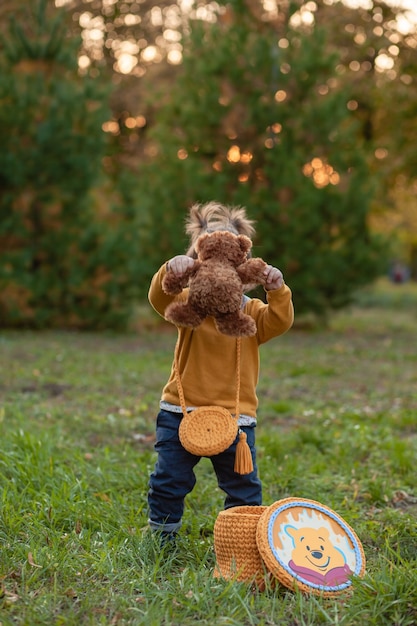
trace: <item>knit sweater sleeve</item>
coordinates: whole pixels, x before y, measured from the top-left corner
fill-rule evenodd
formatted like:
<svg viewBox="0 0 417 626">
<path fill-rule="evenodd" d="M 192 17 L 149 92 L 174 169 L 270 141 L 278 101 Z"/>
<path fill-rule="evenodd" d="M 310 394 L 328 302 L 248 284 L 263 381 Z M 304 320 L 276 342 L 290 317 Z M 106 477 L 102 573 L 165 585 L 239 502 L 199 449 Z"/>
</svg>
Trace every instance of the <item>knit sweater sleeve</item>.
<svg viewBox="0 0 417 626">
<path fill-rule="evenodd" d="M 148 298 L 151 305 L 157 313 L 163 317 L 166 308 L 174 299 L 181 300 L 181 299 L 185 300 L 188 289 L 177 295 L 166 294 L 162 287 L 162 282 L 166 272 L 166 264 L 163 264 L 153 277 L 148 292 Z"/>
<path fill-rule="evenodd" d="M 292 299 L 292 294 L 290 289 L 285 283 L 280 289 L 267 291 L 267 303 L 262 302 L 260 299 L 255 298 L 250 300 L 245 309 L 245 312 L 252 316 L 256 322 L 257 328 L 258 343 L 261 344 L 266 342 L 275 337 L 285 333 L 291 328 L 294 320 L 294 311 Z"/>
<path fill-rule="evenodd" d="M 245 308 L 245 312 L 252 316 L 256 322 L 257 328 L 258 343 L 262 344 L 274 337 L 281 335 L 291 328 L 294 320 L 294 314 L 291 290 L 285 283 L 280 289 L 267 291 L 267 303 L 262 302 L 259 298 L 249 299 L 248 303 Z M 166 272 L 166 264 L 163 264 L 155 274 L 152 279 L 148 294 L 148 298 L 151 305 L 157 313 L 163 317 L 167 307 L 174 299 L 179 300 L 186 300 L 188 292 L 188 288 L 183 290 L 180 294 L 174 296 L 165 293 L 162 287 L 162 282 Z"/>
</svg>

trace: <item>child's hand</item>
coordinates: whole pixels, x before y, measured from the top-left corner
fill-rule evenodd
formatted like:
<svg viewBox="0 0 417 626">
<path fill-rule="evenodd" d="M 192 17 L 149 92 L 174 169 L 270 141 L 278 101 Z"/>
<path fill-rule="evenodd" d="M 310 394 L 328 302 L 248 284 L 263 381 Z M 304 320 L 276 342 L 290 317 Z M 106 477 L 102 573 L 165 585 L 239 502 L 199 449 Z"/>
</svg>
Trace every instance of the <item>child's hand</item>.
<svg viewBox="0 0 417 626">
<path fill-rule="evenodd" d="M 278 289 L 284 284 L 283 275 L 279 269 L 274 267 L 268 264 L 263 272 L 265 277 L 265 283 L 264 287 L 266 291 Z"/>
<path fill-rule="evenodd" d="M 184 274 L 187 270 L 192 268 L 195 263 L 194 259 L 186 255 L 178 255 L 170 259 L 167 263 L 167 271 L 172 271 L 176 276 L 180 276 Z"/>
</svg>

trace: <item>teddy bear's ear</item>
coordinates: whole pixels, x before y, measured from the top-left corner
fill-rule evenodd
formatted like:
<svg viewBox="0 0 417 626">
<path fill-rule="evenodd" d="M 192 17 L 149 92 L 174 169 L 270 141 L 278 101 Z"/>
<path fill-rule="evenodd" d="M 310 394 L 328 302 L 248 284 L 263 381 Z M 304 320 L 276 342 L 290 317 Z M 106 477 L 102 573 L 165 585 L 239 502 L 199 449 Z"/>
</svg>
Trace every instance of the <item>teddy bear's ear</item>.
<svg viewBox="0 0 417 626">
<path fill-rule="evenodd" d="M 252 246 L 252 242 L 250 238 L 245 235 L 238 235 L 238 239 L 241 250 L 245 253 L 249 252 Z"/>
<path fill-rule="evenodd" d="M 195 250 L 197 254 L 201 250 L 201 246 L 205 244 L 203 243 L 208 239 L 209 235 L 208 233 L 203 233 L 203 234 L 199 236 L 196 242 L 195 246 Z"/>
</svg>

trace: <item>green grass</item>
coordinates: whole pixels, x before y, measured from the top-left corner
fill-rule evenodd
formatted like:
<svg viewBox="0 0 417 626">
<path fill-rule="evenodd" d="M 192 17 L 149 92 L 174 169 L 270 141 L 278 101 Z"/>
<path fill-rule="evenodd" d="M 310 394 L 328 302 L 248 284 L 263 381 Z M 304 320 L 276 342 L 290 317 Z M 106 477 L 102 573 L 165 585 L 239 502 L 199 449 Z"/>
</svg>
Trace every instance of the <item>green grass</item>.
<svg viewBox="0 0 417 626">
<path fill-rule="evenodd" d="M 266 505 L 288 496 L 311 497 L 336 510 L 358 533 L 367 557 L 367 572 L 348 597 L 328 599 L 297 594 L 280 587 L 259 593 L 242 583 L 231 583 L 214 578 L 213 525 L 223 502 L 207 458 L 197 467 L 198 485 L 188 499 L 178 548 L 161 550 L 147 529 L 146 493 L 148 477 L 154 463 L 153 432 L 160 391 L 169 371 L 175 336 L 167 325 L 158 326 L 153 319 L 135 334 L 120 335 L 61 332 L 1 332 L 0 345 L 0 625 L 8 625 L 240 625 L 413 625 L 417 623 L 417 498 L 416 475 L 417 451 L 417 291 L 413 285 L 393 286 L 381 283 L 359 295 L 357 306 L 336 315 L 326 330 L 294 330 L 262 347 L 262 373 L 259 389 L 258 457 Z"/>
</svg>

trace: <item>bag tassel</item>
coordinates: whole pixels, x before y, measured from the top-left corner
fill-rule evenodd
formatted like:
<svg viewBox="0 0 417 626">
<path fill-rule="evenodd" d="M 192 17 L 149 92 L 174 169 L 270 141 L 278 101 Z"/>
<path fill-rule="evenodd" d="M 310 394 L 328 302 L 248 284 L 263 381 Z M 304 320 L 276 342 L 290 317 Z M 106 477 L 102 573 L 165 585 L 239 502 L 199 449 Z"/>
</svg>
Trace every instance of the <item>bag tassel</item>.
<svg viewBox="0 0 417 626">
<path fill-rule="evenodd" d="M 249 474 L 253 471 L 253 463 L 250 448 L 247 442 L 247 436 L 245 432 L 239 430 L 239 440 L 236 447 L 236 454 L 235 458 L 234 471 L 242 475 Z"/>
</svg>

